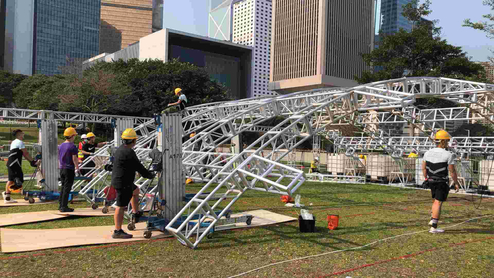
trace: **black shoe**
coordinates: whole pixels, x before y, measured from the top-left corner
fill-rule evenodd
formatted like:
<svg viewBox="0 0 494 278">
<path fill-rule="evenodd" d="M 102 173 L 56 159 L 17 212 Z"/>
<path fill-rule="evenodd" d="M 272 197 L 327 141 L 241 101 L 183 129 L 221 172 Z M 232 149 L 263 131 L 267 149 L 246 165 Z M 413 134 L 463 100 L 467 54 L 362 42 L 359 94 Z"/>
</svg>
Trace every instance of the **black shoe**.
<svg viewBox="0 0 494 278">
<path fill-rule="evenodd" d="M 63 207 L 65 208 L 60 208 L 59 211 L 62 212 L 73 212 L 74 210 L 74 209 L 67 207 Z"/>
<path fill-rule="evenodd" d="M 129 234 L 128 234 L 121 229 L 119 230 L 114 230 L 114 233 L 112 234 L 112 238 L 117 239 L 129 239 L 133 237 L 133 235 Z"/>
</svg>

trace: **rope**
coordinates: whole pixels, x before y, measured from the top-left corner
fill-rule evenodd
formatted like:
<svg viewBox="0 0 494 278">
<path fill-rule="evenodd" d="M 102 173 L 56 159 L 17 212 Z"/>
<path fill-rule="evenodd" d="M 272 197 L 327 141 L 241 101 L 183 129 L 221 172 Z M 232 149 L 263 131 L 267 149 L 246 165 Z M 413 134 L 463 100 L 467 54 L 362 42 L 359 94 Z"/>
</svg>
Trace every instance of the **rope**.
<svg viewBox="0 0 494 278">
<path fill-rule="evenodd" d="M 292 259 L 273 263 L 263 266 L 229 277 L 229 278 L 238 277 L 260 270 L 266 268 L 286 263 L 313 258 L 338 253 L 362 249 L 374 245 L 378 243 L 405 236 L 409 236 L 422 233 L 428 232 L 429 230 L 420 231 L 398 235 L 382 239 L 380 239 L 362 246 L 350 248 L 342 250 L 331 251 L 329 252 L 313 255 Z M 486 216 L 475 217 L 454 225 L 448 226 L 445 228 L 452 228 L 464 224 L 473 220 L 489 217 L 492 217 L 492 215 L 484 215 Z"/>
</svg>

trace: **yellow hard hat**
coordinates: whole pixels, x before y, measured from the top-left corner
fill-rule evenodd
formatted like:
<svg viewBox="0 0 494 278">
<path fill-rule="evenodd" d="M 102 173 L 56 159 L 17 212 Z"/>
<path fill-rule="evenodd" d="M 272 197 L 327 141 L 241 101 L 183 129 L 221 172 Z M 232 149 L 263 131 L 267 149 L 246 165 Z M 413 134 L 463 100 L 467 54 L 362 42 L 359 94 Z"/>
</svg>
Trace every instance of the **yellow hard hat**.
<svg viewBox="0 0 494 278">
<path fill-rule="evenodd" d="M 183 90 L 181 88 L 177 88 L 174 90 L 175 94 L 176 95 Z"/>
<path fill-rule="evenodd" d="M 124 139 L 137 139 L 137 135 L 133 128 L 127 128 L 122 134 L 121 138 Z"/>
<path fill-rule="evenodd" d="M 66 129 L 65 128 L 64 135 L 66 137 L 71 137 L 75 135 L 77 135 L 77 131 L 74 128 L 70 127 Z"/>
<path fill-rule="evenodd" d="M 451 138 L 450 134 L 444 130 L 439 130 L 435 135 L 435 140 L 450 140 Z"/>
<path fill-rule="evenodd" d="M 88 132 L 86 136 L 89 140 L 89 138 L 94 137 L 95 137 L 95 134 L 91 132 L 89 132 L 89 134 Z"/>
<path fill-rule="evenodd" d="M 189 137 L 192 138 L 197 134 L 195 133 L 191 133 Z"/>
</svg>

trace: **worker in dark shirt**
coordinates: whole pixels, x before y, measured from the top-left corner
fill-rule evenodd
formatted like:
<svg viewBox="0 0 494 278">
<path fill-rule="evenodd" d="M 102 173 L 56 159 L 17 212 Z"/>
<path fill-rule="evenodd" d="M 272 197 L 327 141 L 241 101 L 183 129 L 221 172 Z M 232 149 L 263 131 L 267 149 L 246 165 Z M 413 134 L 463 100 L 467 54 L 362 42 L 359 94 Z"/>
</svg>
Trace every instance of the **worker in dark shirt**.
<svg viewBox="0 0 494 278">
<path fill-rule="evenodd" d="M 86 136 L 88 141 L 82 147 L 82 151 L 81 151 L 84 156 L 83 161 L 87 161 L 85 160 L 91 155 L 95 153 L 96 148 L 99 148 L 106 145 L 108 143 L 106 142 L 95 143 L 95 138 L 96 140 L 95 134 L 91 132 L 89 132 Z M 89 172 L 96 166 L 94 162 L 95 161 L 89 161 L 81 170 L 81 175 L 85 175 Z"/>
<path fill-rule="evenodd" d="M 123 143 L 116 151 L 114 155 L 114 161 L 112 175 L 112 186 L 117 190 L 116 204 L 117 208 L 116 209 L 114 218 L 115 224 L 115 230 L 112 236 L 114 238 L 125 239 L 132 238 L 132 234 L 128 234 L 122 230 L 122 226 L 124 211 L 130 202 L 132 206 L 133 215 L 137 220 L 142 213 L 143 212 L 138 211 L 139 188 L 134 183 L 135 175 L 136 171 L 145 178 L 151 179 L 154 178 L 154 174 L 148 171 L 140 162 L 133 148 L 136 144 L 137 136 L 136 132 L 131 128 L 127 128 L 122 134 Z"/>
</svg>

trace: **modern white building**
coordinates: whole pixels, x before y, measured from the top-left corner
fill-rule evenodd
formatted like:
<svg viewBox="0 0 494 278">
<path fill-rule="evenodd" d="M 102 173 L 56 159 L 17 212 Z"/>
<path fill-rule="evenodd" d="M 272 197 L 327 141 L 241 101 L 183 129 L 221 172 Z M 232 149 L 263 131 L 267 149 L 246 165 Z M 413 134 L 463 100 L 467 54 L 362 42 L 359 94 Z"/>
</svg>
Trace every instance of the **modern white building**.
<svg viewBox="0 0 494 278">
<path fill-rule="evenodd" d="M 235 43 L 254 47 L 253 62 L 252 60 L 253 68 L 252 91 L 250 97 L 256 97 L 276 95 L 277 93 L 269 90 L 270 59 L 271 43 L 272 0 L 228 0 L 224 1 L 218 0 L 210 0 L 210 6 L 208 36 L 213 38 L 231 41 Z"/>
</svg>

